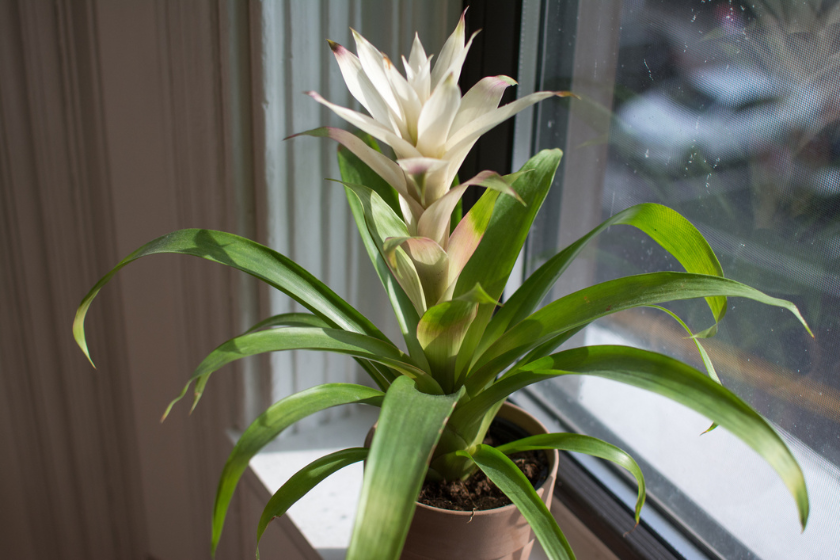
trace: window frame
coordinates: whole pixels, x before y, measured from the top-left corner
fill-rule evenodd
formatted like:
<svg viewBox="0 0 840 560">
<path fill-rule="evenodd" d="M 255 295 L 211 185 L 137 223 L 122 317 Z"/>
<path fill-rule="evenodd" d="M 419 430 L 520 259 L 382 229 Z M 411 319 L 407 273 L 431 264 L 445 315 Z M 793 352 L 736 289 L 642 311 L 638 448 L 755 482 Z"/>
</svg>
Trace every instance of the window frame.
<svg viewBox="0 0 840 560">
<path fill-rule="evenodd" d="M 622 470 L 590 458 L 584 461 L 562 451 L 555 494 L 556 498 L 584 523 L 614 554 L 623 559 L 684 559 L 703 558 L 724 560 L 732 552 L 747 553 L 748 549 L 733 535 L 687 498 L 681 506 L 704 524 L 711 524 L 726 537 L 725 552 L 717 550 L 670 510 L 656 495 L 649 493 L 640 523 L 636 527 L 631 503 L 635 498 L 635 482 Z M 575 0 L 552 2 L 548 0 L 522 0 L 515 3 L 520 14 L 514 27 L 493 0 L 469 1 L 468 32 L 480 28 L 493 29 L 493 53 L 503 47 L 516 53 L 517 66 L 508 65 L 504 72 L 518 81 L 516 99 L 535 91 L 572 89 L 572 83 L 582 70 L 592 67 L 592 59 L 600 54 L 576 48 L 580 37 L 590 37 L 585 32 L 578 35 L 579 25 L 593 24 L 598 7 Z M 549 109 L 539 104 L 519 114 L 512 126 L 479 141 L 476 155 L 465 162 L 461 172 L 467 177 L 487 167 L 506 174 L 518 169 L 539 148 L 546 147 L 548 137 L 563 139 L 551 145 L 564 149 L 571 130 L 579 123 L 567 112 L 567 119 L 548 130 L 542 117 Z M 574 163 L 571 169 L 564 160 L 558 170 L 553 189 L 559 196 L 557 223 L 579 222 L 597 214 L 595 223 L 600 223 L 600 189 L 590 189 L 584 202 L 578 192 L 573 206 L 563 194 L 563 183 L 577 184 L 581 170 L 597 168 L 590 161 Z M 556 406 L 531 387 L 516 394 L 512 400 L 561 430 L 575 432 L 582 431 Z M 571 35 L 565 51 L 546 56 L 545 35 L 549 16 L 560 16 L 563 30 Z M 476 68 L 485 69 L 494 54 L 476 41 L 465 65 L 464 76 L 472 78 Z M 527 254 L 534 249 L 530 236 L 512 273 L 504 296 L 509 297 L 523 282 Z M 561 65 L 570 77 L 567 81 L 546 83 L 547 64 Z M 647 461 L 636 459 L 647 476 L 658 476 L 660 485 L 676 490 L 676 486 L 663 478 Z M 558 227 L 554 232 L 559 248 L 573 242 Z M 618 38 L 617 34 L 605 40 L 607 52 L 612 47 L 616 63 Z M 477 200 L 479 192 L 464 197 L 464 213 Z M 613 88 L 600 92 L 601 101 L 610 106 Z M 501 149 L 512 156 L 502 160 L 486 156 Z M 462 77 L 461 86 L 464 91 L 473 83 Z M 601 185 L 604 181 L 590 178 L 587 184 Z M 507 26 L 501 29 L 493 24 L 504 19 Z M 485 149 L 481 142 L 495 144 L 493 149 Z M 581 268 L 569 274 L 588 274 Z M 562 14 L 549 14 L 549 10 L 560 10 Z M 584 54 L 575 59 L 576 49 Z"/>
</svg>

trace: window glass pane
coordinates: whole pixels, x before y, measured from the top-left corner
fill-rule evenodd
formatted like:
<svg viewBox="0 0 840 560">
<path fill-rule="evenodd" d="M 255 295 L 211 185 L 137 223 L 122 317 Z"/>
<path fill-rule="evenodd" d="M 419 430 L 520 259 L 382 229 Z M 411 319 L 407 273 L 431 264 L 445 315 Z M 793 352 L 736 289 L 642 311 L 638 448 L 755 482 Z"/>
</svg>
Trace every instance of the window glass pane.
<svg viewBox="0 0 840 560">
<path fill-rule="evenodd" d="M 627 0 L 620 2 L 543 2 L 541 57 L 538 66 L 540 89 L 571 89 L 583 97 L 582 101 L 542 103 L 534 125 L 535 149 L 564 146 L 565 160 L 528 243 L 526 261 L 527 274 L 610 215 L 641 201 L 669 205 L 693 222 L 714 247 L 727 276 L 797 304 L 815 333 L 813 340 L 789 312 L 734 298 L 717 336 L 705 343 L 723 382 L 778 427 L 803 467 L 812 500 L 808 529 L 801 535 L 794 501 L 774 472 L 752 450 L 722 429 L 700 436 L 710 422 L 670 401 L 606 381 L 569 379 L 536 388 L 584 430 L 616 442 L 649 465 L 652 492 L 704 542 L 727 558 L 836 558 L 840 547 L 840 354 L 837 343 L 840 306 L 840 3 L 814 0 Z M 591 284 L 631 274 L 683 268 L 651 240 L 629 226 L 614 226 L 595 240 L 555 287 L 552 300 Z M 597 322 L 570 344 L 630 344 L 675 356 L 704 370 L 695 347 L 675 320 L 654 308 L 622 312 Z M 696 332 L 712 325 L 711 315 L 702 300 L 668 304 Z"/>
</svg>

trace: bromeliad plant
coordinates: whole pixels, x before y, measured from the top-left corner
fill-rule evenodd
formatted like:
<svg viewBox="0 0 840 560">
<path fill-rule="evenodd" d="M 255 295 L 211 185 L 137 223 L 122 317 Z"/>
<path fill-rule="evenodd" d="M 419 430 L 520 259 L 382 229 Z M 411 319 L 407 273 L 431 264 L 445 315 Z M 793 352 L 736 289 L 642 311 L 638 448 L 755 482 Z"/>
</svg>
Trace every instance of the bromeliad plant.
<svg viewBox="0 0 840 560">
<path fill-rule="evenodd" d="M 433 65 L 416 38 L 402 76 L 388 58 L 354 31 L 358 55 L 329 42 L 350 91 L 371 116 L 331 104 L 312 91 L 310 95 L 368 134 L 364 139 L 334 127 L 303 133 L 337 139 L 342 180 L 362 241 L 394 309 L 408 352 L 404 353 L 365 317 L 289 258 L 252 241 L 219 231 L 181 230 L 152 241 L 124 259 L 86 294 L 75 316 L 74 336 L 89 359 L 82 322 L 94 297 L 119 269 L 144 256 L 161 253 L 188 254 L 237 268 L 260 279 L 298 301 L 312 313 L 288 313 L 266 319 L 242 335 L 222 344 L 200 363 L 187 386 L 166 411 L 195 383 L 194 408 L 212 373 L 230 362 L 258 353 L 297 349 L 330 351 L 353 356 L 379 388 L 350 384 L 326 384 L 302 391 L 274 403 L 241 435 L 222 472 L 213 513 L 212 544 L 215 551 L 233 492 L 250 459 L 282 431 L 304 417 L 330 407 L 360 402 L 382 408 L 371 449 L 349 448 L 320 458 L 292 477 L 269 501 L 258 525 L 258 541 L 271 518 L 278 516 L 327 476 L 350 463 L 367 460 L 363 488 L 347 558 L 361 560 L 398 558 L 423 480 L 462 480 L 480 468 L 522 511 L 551 559 L 575 558 L 559 527 L 508 454 L 528 449 L 560 449 L 586 453 L 615 462 L 630 471 L 639 483 L 636 520 L 645 499 L 644 477 L 633 458 L 615 446 L 591 437 L 564 433 L 533 436 L 495 448 L 481 443 L 496 413 L 509 394 L 539 381 L 565 375 L 599 376 L 659 393 L 695 410 L 737 435 L 775 469 L 796 500 L 803 528 L 810 508 L 802 471 L 782 439 L 761 416 L 720 383 L 699 339 L 712 335 L 726 311 L 727 297 L 744 297 L 789 310 L 808 328 L 794 305 L 724 277 L 719 262 L 700 232 L 676 212 L 656 204 L 641 204 L 620 212 L 546 262 L 501 306 L 498 302 L 535 215 L 545 198 L 561 158 L 559 149 L 540 152 L 515 174 L 503 176 L 487 171 L 454 187 L 455 174 L 478 136 L 535 101 L 567 93 L 539 92 L 499 108 L 502 92 L 514 81 L 504 76 L 484 78 L 462 97 L 456 82 L 471 41 L 465 43 L 464 16 Z M 704 297 L 715 325 L 693 336 L 707 369 L 705 374 L 665 355 L 624 346 L 593 346 L 554 352 L 565 340 L 596 319 L 630 308 Z M 677 259 L 686 272 L 660 272 L 627 277 L 591 286 L 539 308 L 554 283 L 588 242 L 607 227 L 622 224 L 639 228 Z M 452 214 L 468 184 L 488 188 L 461 221 Z M 372 137 L 392 147 L 396 162 L 381 153 Z"/>
</svg>

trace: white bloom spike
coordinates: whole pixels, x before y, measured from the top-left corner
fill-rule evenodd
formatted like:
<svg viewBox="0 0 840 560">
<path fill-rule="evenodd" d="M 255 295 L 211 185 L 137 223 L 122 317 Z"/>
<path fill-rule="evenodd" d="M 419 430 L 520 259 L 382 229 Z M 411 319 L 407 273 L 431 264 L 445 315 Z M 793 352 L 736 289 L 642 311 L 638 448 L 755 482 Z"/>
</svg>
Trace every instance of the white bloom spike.
<svg viewBox="0 0 840 560">
<path fill-rule="evenodd" d="M 434 64 L 416 34 L 408 58 L 401 56 L 405 78 L 390 60 L 358 33 L 353 31 L 358 57 L 334 42 L 330 44 L 349 90 L 371 116 L 332 104 L 313 91 L 308 94 L 343 118 L 392 148 L 398 161 L 394 163 L 349 133 L 326 132 L 313 135 L 327 135 L 341 142 L 396 190 L 407 234 L 412 238 L 423 237 L 427 240 L 394 241 L 388 253 L 388 265 L 420 314 L 437 301 L 450 300 L 458 275 L 476 247 L 490 218 L 491 205 L 480 216 L 471 210 L 450 236 L 450 215 L 468 184 L 477 184 L 519 198 L 510 186 L 516 176 L 501 177 L 493 172 L 483 172 L 460 186 L 450 189 L 462 163 L 480 136 L 501 122 L 534 103 L 547 97 L 572 95 L 565 92 L 539 92 L 499 107 L 505 89 L 517 82 L 506 76 L 485 77 L 462 96 L 458 84 L 463 64 L 476 33 L 466 40 L 465 10 L 452 34 L 448 38 Z M 444 260 L 448 263 L 445 283 L 438 280 Z M 423 270 L 423 287 L 417 274 Z M 449 286 L 441 295 L 441 285 Z"/>
</svg>

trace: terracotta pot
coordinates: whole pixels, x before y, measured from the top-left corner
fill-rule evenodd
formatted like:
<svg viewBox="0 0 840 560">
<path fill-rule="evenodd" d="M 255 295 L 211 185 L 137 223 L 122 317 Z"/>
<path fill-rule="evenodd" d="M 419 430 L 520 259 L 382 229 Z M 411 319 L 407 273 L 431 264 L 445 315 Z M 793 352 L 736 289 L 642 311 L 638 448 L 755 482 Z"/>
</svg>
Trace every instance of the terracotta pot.
<svg viewBox="0 0 840 560">
<path fill-rule="evenodd" d="M 496 509 L 472 512 L 452 511 L 418 503 L 400 560 L 528 560 L 535 537 L 526 520 L 513 504 Z M 522 428 L 531 435 L 548 433 L 547 429 L 535 418 L 520 408 L 505 403 L 496 417 L 508 420 Z M 547 478 L 537 491 L 544 503 L 550 508 L 557 471 L 558 451 L 546 451 L 549 458 L 549 472 Z M 368 446 L 373 431 L 365 442 Z"/>
</svg>

